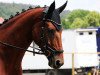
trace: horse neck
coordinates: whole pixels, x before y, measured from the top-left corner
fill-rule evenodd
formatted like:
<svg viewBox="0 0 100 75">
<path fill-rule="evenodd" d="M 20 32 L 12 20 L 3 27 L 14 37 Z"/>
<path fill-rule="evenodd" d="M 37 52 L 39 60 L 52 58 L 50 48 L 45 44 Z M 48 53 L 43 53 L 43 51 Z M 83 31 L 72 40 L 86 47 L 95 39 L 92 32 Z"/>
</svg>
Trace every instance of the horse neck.
<svg viewBox="0 0 100 75">
<path fill-rule="evenodd" d="M 17 16 L 11 20 L 6 23 L 6 24 L 1 26 L 0 31 L 1 31 L 0 36 L 3 32 L 5 33 L 1 36 L 3 36 L 3 40 L 6 42 L 16 45 L 20 47 L 27 48 L 32 41 L 32 30 L 33 24 L 34 26 L 36 22 L 37 23 L 39 19 L 40 14 L 42 13 L 44 9 L 42 8 L 35 8 L 37 9 L 32 9 L 25 12 Z M 10 41 L 14 41 L 14 43 L 13 43 Z"/>
<path fill-rule="evenodd" d="M 36 9 L 30 10 L 18 16 L 17 16 L 11 20 L 0 27 L 0 41 L 17 46 L 23 48 L 28 48 L 28 47 L 32 41 L 32 30 L 33 24 L 34 26 L 36 22 L 41 21 L 37 18 L 41 15 L 38 14 L 41 14 L 43 10 L 43 8 L 38 8 Z M 21 50 L 7 46 L 5 46 L 0 43 L 1 47 L 0 45 L 0 54 L 1 52 L 0 56 L 1 54 L 0 59 L 0 75 L 22 75 L 21 64 L 21 62 L 25 52 L 24 50 Z M 2 61 L 1 57 L 4 57 Z"/>
</svg>

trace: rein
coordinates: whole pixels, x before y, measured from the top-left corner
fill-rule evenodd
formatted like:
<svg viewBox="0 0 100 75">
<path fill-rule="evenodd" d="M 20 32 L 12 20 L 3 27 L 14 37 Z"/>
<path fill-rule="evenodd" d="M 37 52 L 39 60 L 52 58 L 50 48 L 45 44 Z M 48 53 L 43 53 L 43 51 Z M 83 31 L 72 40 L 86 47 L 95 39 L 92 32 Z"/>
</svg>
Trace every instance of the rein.
<svg viewBox="0 0 100 75">
<path fill-rule="evenodd" d="M 0 41 L 1 44 L 18 49 L 24 50 L 26 51 L 34 54 L 40 54 L 40 55 L 46 54 L 48 52 L 49 54 L 47 56 L 50 56 L 50 54 L 56 55 L 55 54 L 63 53 L 63 50 L 60 51 L 57 51 L 48 46 L 47 45 L 43 46 L 43 48 L 48 49 L 51 51 L 49 52 L 48 50 L 42 52 L 42 50 L 38 48 L 36 48 L 31 46 L 28 46 L 39 51 L 37 52 L 34 50 L 34 51 L 28 50 L 29 49 L 22 48 L 17 46 Z M 51 52 L 51 53 L 50 53 Z"/>
<path fill-rule="evenodd" d="M 38 52 L 29 50 L 24 48 L 23 48 L 10 44 L 0 41 L 1 44 L 11 47 L 18 49 L 25 50 L 25 51 L 37 54 L 42 54 L 40 55 L 44 54 L 41 50 L 41 49 L 30 46 L 30 47 L 35 49 L 39 51 Z"/>
</svg>

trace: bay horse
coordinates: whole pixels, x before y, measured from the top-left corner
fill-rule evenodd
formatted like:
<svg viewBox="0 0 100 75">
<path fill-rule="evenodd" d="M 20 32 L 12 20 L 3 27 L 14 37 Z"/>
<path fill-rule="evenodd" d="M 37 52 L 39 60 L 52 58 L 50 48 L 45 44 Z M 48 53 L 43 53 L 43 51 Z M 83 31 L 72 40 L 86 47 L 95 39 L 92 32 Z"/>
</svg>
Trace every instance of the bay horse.
<svg viewBox="0 0 100 75">
<path fill-rule="evenodd" d="M 60 19 L 60 15 L 59 15 L 65 8 L 67 4 L 67 2 L 57 9 L 55 9 L 55 0 L 49 7 L 45 7 L 31 8 L 29 10 L 25 11 L 10 19 L 6 22 L 3 23 L 0 27 L 0 75 L 22 75 L 22 70 L 21 63 L 24 55 L 26 51 L 28 51 L 27 49 L 30 45 L 33 40 L 39 47 L 43 53 L 47 58 L 49 63 L 49 66 L 53 68 L 59 68 L 64 64 L 63 55 L 63 51 L 61 38 L 62 28 Z"/>
</svg>

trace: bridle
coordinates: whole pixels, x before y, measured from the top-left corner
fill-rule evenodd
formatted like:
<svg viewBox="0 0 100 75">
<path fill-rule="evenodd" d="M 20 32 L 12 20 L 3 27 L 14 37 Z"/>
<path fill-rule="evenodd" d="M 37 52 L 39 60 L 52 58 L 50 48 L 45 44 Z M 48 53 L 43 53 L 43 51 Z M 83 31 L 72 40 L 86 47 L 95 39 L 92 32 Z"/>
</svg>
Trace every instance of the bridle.
<svg viewBox="0 0 100 75">
<path fill-rule="evenodd" d="M 46 32 L 46 28 L 45 25 L 46 25 L 46 22 L 51 22 L 51 23 L 54 23 L 54 21 L 49 19 L 45 19 L 45 18 L 43 18 L 43 23 L 44 23 L 44 26 L 41 27 L 41 36 L 40 39 L 43 44 L 43 46 L 42 47 L 40 47 L 43 53 L 49 58 L 58 54 L 60 54 L 64 52 L 63 50 L 57 50 L 49 45 L 47 39 L 45 32 Z M 55 22 L 56 24 L 59 24 Z M 60 25 L 60 24 L 59 25 Z"/>
<path fill-rule="evenodd" d="M 55 26 L 58 31 L 59 31 L 59 28 L 56 26 L 60 26 L 62 25 L 50 19 L 47 19 L 46 16 L 48 9 L 49 8 L 45 8 L 45 10 L 43 12 L 43 16 L 42 20 L 43 22 L 43 26 L 41 28 L 41 34 L 40 39 L 43 44 L 43 45 L 44 46 L 40 47 L 44 54 L 49 58 L 51 58 L 53 56 L 60 54 L 64 52 L 63 50 L 57 50 L 49 45 L 48 40 L 46 33 L 45 33 L 47 29 L 46 28 L 46 22 L 50 22 Z"/>
<path fill-rule="evenodd" d="M 48 19 L 45 19 L 43 16 L 43 20 L 42 20 L 44 24 L 41 28 L 42 32 L 41 30 L 41 34 L 40 38 L 41 42 L 45 45 L 41 46 L 43 47 L 37 48 L 30 46 L 30 47 L 36 50 L 33 50 L 33 51 L 23 48 L 17 46 L 4 42 L 0 41 L 1 44 L 11 47 L 21 50 L 26 50 L 24 51 L 30 52 L 34 54 L 44 54 L 49 58 L 58 54 L 64 53 L 63 52 L 63 50 L 56 50 L 56 49 L 51 47 L 48 43 L 47 41 L 45 32 L 46 28 L 45 26 L 46 22 L 49 22 L 54 23 L 58 25 L 61 25 L 52 20 Z M 37 52 L 38 51 L 34 51 L 37 50 L 39 51 Z"/>
</svg>

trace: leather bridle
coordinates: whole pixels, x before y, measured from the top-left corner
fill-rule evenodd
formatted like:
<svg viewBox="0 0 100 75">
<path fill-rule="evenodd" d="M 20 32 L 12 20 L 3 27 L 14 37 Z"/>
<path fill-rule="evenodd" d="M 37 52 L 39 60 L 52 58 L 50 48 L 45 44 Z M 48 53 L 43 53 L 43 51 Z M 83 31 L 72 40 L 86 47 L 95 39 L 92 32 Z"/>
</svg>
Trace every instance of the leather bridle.
<svg viewBox="0 0 100 75">
<path fill-rule="evenodd" d="M 49 19 L 43 19 L 44 26 L 41 27 L 41 32 L 40 43 L 41 41 L 43 45 L 41 46 L 43 47 L 40 47 L 44 54 L 49 58 L 56 55 L 64 52 L 63 50 L 57 50 L 49 45 L 48 42 L 48 40 L 45 32 L 47 31 L 45 26 L 47 21 L 48 22 L 54 23 L 54 21 L 53 21 Z M 55 22 L 57 25 L 58 23 Z M 59 24 L 59 25 L 60 25 L 61 24 Z"/>
</svg>

